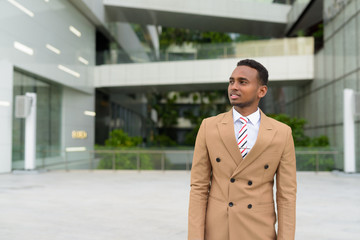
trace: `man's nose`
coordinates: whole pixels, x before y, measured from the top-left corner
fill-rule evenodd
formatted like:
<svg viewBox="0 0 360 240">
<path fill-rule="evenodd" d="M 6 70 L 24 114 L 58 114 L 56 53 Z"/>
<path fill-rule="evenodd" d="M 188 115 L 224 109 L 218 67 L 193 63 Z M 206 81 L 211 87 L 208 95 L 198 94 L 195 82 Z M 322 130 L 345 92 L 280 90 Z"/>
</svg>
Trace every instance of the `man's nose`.
<svg viewBox="0 0 360 240">
<path fill-rule="evenodd" d="M 236 90 L 239 88 L 239 84 L 237 84 L 236 82 L 234 83 L 230 86 L 231 89 Z"/>
</svg>

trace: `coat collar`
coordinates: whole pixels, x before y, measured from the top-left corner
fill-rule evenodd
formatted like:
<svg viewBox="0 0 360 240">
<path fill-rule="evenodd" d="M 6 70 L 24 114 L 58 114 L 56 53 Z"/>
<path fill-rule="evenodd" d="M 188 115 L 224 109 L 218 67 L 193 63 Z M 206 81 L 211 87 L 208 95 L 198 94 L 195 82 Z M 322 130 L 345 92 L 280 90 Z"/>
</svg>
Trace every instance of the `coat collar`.
<svg viewBox="0 0 360 240">
<path fill-rule="evenodd" d="M 226 113 L 220 123 L 218 123 L 218 127 L 219 133 L 223 142 L 231 156 L 233 160 L 236 165 L 235 170 L 233 176 L 239 173 L 254 161 L 255 161 L 260 154 L 268 147 L 272 140 L 276 132 L 276 130 L 273 126 L 269 118 L 260 110 L 260 125 L 258 134 L 257 139 L 253 147 L 248 154 L 245 159 L 243 159 L 238 148 L 234 132 L 234 125 L 232 113 L 232 109 Z"/>
<path fill-rule="evenodd" d="M 217 124 L 218 128 L 219 134 L 226 148 L 232 157 L 233 160 L 235 164 L 234 168 L 235 167 L 236 168 L 242 159 L 242 157 L 238 147 L 237 144 L 236 138 L 234 132 L 234 125 L 233 118 L 232 109 L 226 113 L 225 114 L 222 120 Z"/>
</svg>

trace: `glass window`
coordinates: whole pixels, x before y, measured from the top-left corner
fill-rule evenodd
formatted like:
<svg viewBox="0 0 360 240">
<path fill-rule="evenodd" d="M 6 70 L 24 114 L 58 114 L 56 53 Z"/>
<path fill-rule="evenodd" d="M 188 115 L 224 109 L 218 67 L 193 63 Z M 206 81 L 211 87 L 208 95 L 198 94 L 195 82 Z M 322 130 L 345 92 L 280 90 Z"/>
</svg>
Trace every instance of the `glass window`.
<svg viewBox="0 0 360 240">
<path fill-rule="evenodd" d="M 30 74 L 24 73 L 22 71 L 16 70 L 14 73 L 14 86 L 13 90 L 14 104 L 16 95 L 24 95 L 28 92 L 32 92 L 37 94 L 37 121 L 36 152 L 37 166 L 40 166 L 51 158 L 58 158 L 61 154 L 61 97 L 62 95 L 61 86 L 50 83 Z M 13 134 L 12 157 L 12 169 L 24 169 L 25 132 L 25 119 L 16 118 L 13 114 Z"/>
</svg>

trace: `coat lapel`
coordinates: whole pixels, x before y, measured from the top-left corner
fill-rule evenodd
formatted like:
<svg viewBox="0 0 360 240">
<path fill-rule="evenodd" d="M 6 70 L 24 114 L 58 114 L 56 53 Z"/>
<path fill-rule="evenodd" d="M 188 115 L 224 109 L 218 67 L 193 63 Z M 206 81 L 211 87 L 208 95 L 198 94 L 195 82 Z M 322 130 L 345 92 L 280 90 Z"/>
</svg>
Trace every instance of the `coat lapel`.
<svg viewBox="0 0 360 240">
<path fill-rule="evenodd" d="M 239 173 L 258 158 L 259 155 L 268 147 L 272 140 L 276 132 L 276 129 L 274 129 L 268 117 L 260 110 L 261 116 L 260 125 L 258 134 L 256 142 L 253 147 L 249 152 L 247 156 L 242 160 L 235 171 L 234 170 L 233 176 Z M 239 149 L 238 152 L 240 152 Z"/>
<path fill-rule="evenodd" d="M 237 148 L 237 144 L 234 131 L 234 124 L 233 120 L 232 109 L 224 115 L 224 117 L 221 122 L 217 124 L 219 133 L 224 144 L 226 148 L 232 157 L 233 161 L 237 165 L 241 162 L 242 158 L 241 154 L 238 147 Z"/>
</svg>

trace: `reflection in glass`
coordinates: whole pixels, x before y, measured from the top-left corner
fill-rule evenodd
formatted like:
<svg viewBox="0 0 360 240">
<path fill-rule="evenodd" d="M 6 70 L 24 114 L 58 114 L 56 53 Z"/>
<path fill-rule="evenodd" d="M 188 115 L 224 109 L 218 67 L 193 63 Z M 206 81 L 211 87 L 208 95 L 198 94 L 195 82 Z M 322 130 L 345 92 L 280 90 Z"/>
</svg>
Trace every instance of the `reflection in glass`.
<svg viewBox="0 0 360 240">
<path fill-rule="evenodd" d="M 60 158 L 61 140 L 61 87 L 55 84 L 47 82 L 37 77 L 15 69 L 14 76 L 14 86 L 13 90 L 14 104 L 16 95 L 25 95 L 26 92 L 33 92 L 37 94 L 37 126 L 36 149 L 37 167 L 40 167 L 46 160 L 48 164 L 50 159 Z M 17 119 L 13 114 L 13 134 L 12 157 L 12 169 L 24 169 L 25 131 L 25 119 Z"/>
</svg>

